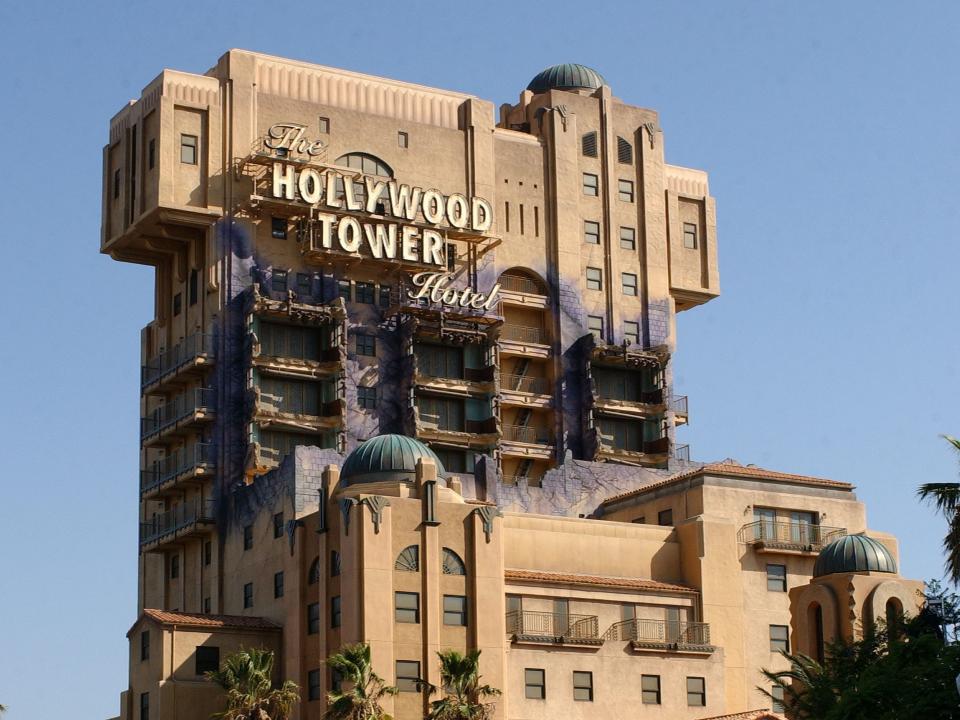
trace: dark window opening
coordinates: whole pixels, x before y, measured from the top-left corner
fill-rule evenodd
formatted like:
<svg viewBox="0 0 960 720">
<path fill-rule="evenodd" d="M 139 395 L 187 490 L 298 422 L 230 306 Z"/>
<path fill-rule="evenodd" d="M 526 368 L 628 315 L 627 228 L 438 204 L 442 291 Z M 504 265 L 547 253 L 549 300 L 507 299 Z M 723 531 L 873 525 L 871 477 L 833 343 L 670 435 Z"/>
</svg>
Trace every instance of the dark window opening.
<svg viewBox="0 0 960 720">
<path fill-rule="evenodd" d="M 220 648 L 217 646 L 197 646 L 195 653 L 195 674 L 199 676 L 205 675 L 208 672 L 215 672 L 219 670 L 220 662 Z"/>
</svg>

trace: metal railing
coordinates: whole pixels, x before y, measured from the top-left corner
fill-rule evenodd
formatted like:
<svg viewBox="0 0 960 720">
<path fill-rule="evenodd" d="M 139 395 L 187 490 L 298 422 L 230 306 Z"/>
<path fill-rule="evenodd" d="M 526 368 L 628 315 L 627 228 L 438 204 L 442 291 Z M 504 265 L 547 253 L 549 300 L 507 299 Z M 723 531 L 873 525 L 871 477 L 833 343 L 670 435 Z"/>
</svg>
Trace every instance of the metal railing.
<svg viewBox="0 0 960 720">
<path fill-rule="evenodd" d="M 215 391 L 211 388 L 195 388 L 175 397 L 168 403 L 157 408 L 145 417 L 141 418 L 141 440 L 161 432 L 200 410 L 212 410 L 215 404 Z"/>
<path fill-rule="evenodd" d="M 654 405 L 661 405 L 664 401 L 663 390 L 659 388 L 631 393 L 627 393 L 623 384 L 606 378 L 598 378 L 594 378 L 597 395 L 602 400 L 614 400 Z"/>
<path fill-rule="evenodd" d="M 501 373 L 500 380 L 502 390 L 514 391 L 538 394 L 550 394 L 550 382 L 548 378 L 523 375 Z"/>
<path fill-rule="evenodd" d="M 738 541 L 748 544 L 764 544 L 799 549 L 806 549 L 817 550 L 837 538 L 846 534 L 846 528 L 832 527 L 800 522 L 765 520 L 761 520 L 743 525 L 738 534 Z"/>
<path fill-rule="evenodd" d="M 546 295 L 545 290 L 536 281 L 531 278 L 515 275 L 505 274 L 500 277 L 499 282 L 503 290 L 543 296 Z"/>
<path fill-rule="evenodd" d="M 141 388 L 144 388 L 171 374 L 200 357 L 212 357 L 214 353 L 213 334 L 195 333 L 185 338 L 168 350 L 148 360 L 146 365 L 141 366 Z"/>
<path fill-rule="evenodd" d="M 710 645 L 710 626 L 706 623 L 643 619 L 635 618 L 616 623 L 610 627 L 604 635 L 607 640 L 628 640 L 640 643 L 681 646 L 687 645 L 696 646 L 705 646 Z"/>
<path fill-rule="evenodd" d="M 546 343 L 546 333 L 542 328 L 510 324 L 505 324 L 502 326 L 501 337 L 502 339 L 511 341 L 544 344 Z"/>
<path fill-rule="evenodd" d="M 494 378 L 495 366 L 488 366 L 481 368 L 463 368 L 459 371 L 445 371 L 439 368 L 431 367 L 424 363 L 425 367 L 422 367 L 418 364 L 417 372 L 424 377 L 440 379 L 455 380 L 464 380 L 474 382 L 491 382 Z"/>
<path fill-rule="evenodd" d="M 684 396 L 671 396 L 669 402 L 669 409 L 677 414 L 688 415 L 688 396 L 682 395 Z"/>
<path fill-rule="evenodd" d="M 214 509 L 213 502 L 209 500 L 199 500 L 179 505 L 168 511 L 156 514 L 148 520 L 140 522 L 140 544 L 145 545 L 156 541 L 197 524 L 205 524 L 214 522 Z"/>
<path fill-rule="evenodd" d="M 531 444 L 552 444 L 552 433 L 549 428 L 504 424 L 502 427 L 502 439 L 510 441 L 521 442 Z"/>
<path fill-rule="evenodd" d="M 515 486 L 526 485 L 529 487 L 542 487 L 543 480 L 542 476 L 514 475 L 502 475 L 502 484 L 509 486 Z"/>
<path fill-rule="evenodd" d="M 671 446 L 670 456 L 678 460 L 689 461 L 690 459 L 690 448 L 689 444 L 675 444 Z"/>
<path fill-rule="evenodd" d="M 593 615 L 581 615 L 531 611 L 513 611 L 506 614 L 507 632 L 515 635 L 536 638 L 549 638 L 553 640 L 580 641 L 600 640 L 598 625 L 598 617 Z"/>
<path fill-rule="evenodd" d="M 147 492 L 161 485 L 190 470 L 200 467 L 208 468 L 214 466 L 214 456 L 213 445 L 209 443 L 198 443 L 188 447 L 180 448 L 168 455 L 153 462 L 148 469 L 141 470 L 141 492 Z"/>
</svg>

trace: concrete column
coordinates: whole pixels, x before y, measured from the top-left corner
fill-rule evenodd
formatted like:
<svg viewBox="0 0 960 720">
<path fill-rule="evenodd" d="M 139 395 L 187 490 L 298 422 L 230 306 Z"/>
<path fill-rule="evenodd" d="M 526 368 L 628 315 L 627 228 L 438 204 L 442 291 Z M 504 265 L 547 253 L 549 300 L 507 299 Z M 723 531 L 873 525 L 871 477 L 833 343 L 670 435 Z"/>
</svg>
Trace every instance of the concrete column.
<svg viewBox="0 0 960 720">
<path fill-rule="evenodd" d="M 393 570 L 394 554 L 392 548 L 392 514 L 389 504 L 380 510 L 379 530 L 374 523 L 374 509 L 364 501 L 356 509 L 356 527 L 351 527 L 351 536 L 355 533 L 361 544 L 360 561 L 360 588 L 362 595 L 342 594 L 349 604 L 344 604 L 344 608 L 358 607 L 360 613 L 362 640 L 370 645 L 372 663 L 377 674 L 385 678 L 392 678 L 395 671 L 394 632 Z M 393 697 L 387 697 L 382 704 L 387 713 L 393 714 Z"/>
<path fill-rule="evenodd" d="M 442 613 L 442 598 L 440 584 L 442 572 L 441 546 L 438 521 L 427 521 L 424 511 L 424 520 L 421 524 L 422 541 L 421 574 L 422 579 L 421 602 L 421 627 L 423 635 L 422 672 L 423 678 L 436 687 L 440 685 L 440 675 L 437 654 L 441 649 L 440 636 Z M 433 462 L 420 459 L 417 464 L 417 486 L 422 508 L 426 510 L 427 483 L 434 483 L 433 493 L 436 497 L 437 469 Z M 425 703 L 431 701 L 427 696 Z"/>
<path fill-rule="evenodd" d="M 506 693 L 505 597 L 502 518 L 493 517 L 493 530 L 487 539 L 482 517 L 474 511 L 468 522 L 468 546 L 472 551 L 472 557 L 467 559 L 470 594 L 469 605 L 471 635 L 469 644 L 480 650 L 480 672 L 483 682 Z M 494 718 L 506 718 L 505 694 L 497 699 Z"/>
</svg>

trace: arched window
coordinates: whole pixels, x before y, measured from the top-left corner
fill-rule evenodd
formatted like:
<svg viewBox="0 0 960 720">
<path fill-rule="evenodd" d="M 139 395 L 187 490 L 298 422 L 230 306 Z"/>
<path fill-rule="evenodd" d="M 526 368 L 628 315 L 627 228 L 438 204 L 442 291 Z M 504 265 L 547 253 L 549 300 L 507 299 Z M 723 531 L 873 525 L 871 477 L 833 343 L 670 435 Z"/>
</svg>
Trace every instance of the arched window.
<svg viewBox="0 0 960 720">
<path fill-rule="evenodd" d="M 394 568 L 398 571 L 411 572 L 419 572 L 419 547 L 416 545 L 412 545 L 405 548 L 397 557 Z"/>
<path fill-rule="evenodd" d="M 448 548 L 443 547 L 443 557 L 442 572 L 446 575 L 457 575 L 462 576 L 466 574 L 465 566 L 463 561 L 457 553 Z"/>
<path fill-rule="evenodd" d="M 330 557 L 330 573 L 331 577 L 339 576 L 341 573 L 341 557 L 339 552 L 332 549 Z"/>
<path fill-rule="evenodd" d="M 903 617 L 903 608 L 902 604 L 898 598 L 891 598 L 887 600 L 885 608 L 886 622 L 888 632 L 891 637 L 899 636 Z"/>
<path fill-rule="evenodd" d="M 631 143 L 621 137 L 617 137 L 617 146 L 618 162 L 625 164 L 633 164 L 633 149 Z"/>
<path fill-rule="evenodd" d="M 393 170 L 385 162 L 373 155 L 362 152 L 355 152 L 340 156 L 335 162 L 336 165 L 350 168 L 358 171 L 364 174 L 390 178 L 393 178 Z"/>
<path fill-rule="evenodd" d="M 314 558 L 314 559 L 309 567 L 308 574 L 308 585 L 316 584 L 319 580 L 319 576 L 320 572 L 319 567 L 319 557 Z"/>
</svg>

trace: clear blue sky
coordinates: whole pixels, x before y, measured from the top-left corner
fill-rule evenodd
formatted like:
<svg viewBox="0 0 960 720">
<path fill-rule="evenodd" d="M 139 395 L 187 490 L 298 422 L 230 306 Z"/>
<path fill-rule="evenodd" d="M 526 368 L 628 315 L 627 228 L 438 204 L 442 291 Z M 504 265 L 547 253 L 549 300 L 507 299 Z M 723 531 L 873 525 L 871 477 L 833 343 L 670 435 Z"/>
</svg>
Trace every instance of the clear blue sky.
<svg viewBox="0 0 960 720">
<path fill-rule="evenodd" d="M 917 484 L 958 479 L 958 462 L 938 433 L 960 434 L 957 331 L 959 96 L 957 92 L 958 3 L 812 2 L 553 2 L 547 12 L 537 3 L 341 3 L 170 2 L 5 2 L 0 5 L 0 57 L 5 74 L 2 92 L 2 250 L 8 266 L 0 283 L 3 454 L 0 505 L 0 697 L 12 720 L 113 717 L 128 672 L 125 633 L 135 616 L 139 329 L 151 319 L 152 272 L 98 255 L 102 149 L 110 117 L 165 67 L 204 73 L 227 48 L 238 47 L 473 93 L 498 103 L 513 101 L 536 71 L 558 62 L 579 62 L 599 69 L 622 100 L 660 111 L 668 162 L 707 169 L 718 206 L 722 298 L 679 318 L 678 391 L 690 394 L 691 426 L 680 431 L 698 460 L 725 459 L 852 481 L 868 506 L 870 526 L 900 536 L 904 575 L 921 578 L 940 576 L 943 522 L 913 498 Z"/>
</svg>

